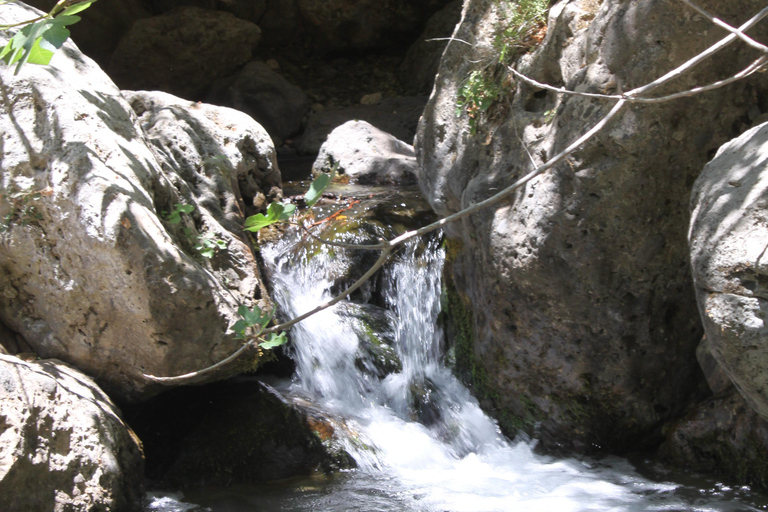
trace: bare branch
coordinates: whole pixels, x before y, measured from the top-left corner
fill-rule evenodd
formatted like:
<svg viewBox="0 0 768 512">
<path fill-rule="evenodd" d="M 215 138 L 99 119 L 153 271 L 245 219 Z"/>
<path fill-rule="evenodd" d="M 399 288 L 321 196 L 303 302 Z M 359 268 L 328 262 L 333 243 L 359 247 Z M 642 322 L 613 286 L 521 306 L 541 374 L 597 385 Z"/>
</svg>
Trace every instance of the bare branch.
<svg viewBox="0 0 768 512">
<path fill-rule="evenodd" d="M 211 372 L 235 360 L 248 348 L 254 346 L 257 340 L 253 339 L 248 341 L 229 356 L 213 365 L 200 370 L 181 375 L 169 377 L 159 377 L 147 374 L 142 375 L 149 380 L 162 384 L 174 384 L 194 379 L 200 376 Z"/>
<path fill-rule="evenodd" d="M 673 79 L 678 77 L 732 43 L 738 38 L 735 34 L 731 34 L 710 47 L 685 63 L 652 82 L 628 92 L 624 96 L 631 97 L 635 97 L 654 89 Z M 739 27 L 738 32 L 744 32 L 756 24 L 768 15 L 768 6 Z"/>
<path fill-rule="evenodd" d="M 764 53 L 768 53 L 768 47 L 756 41 L 748 36 L 742 31 L 735 28 L 710 14 L 690 0 L 680 0 L 684 3 L 701 14 L 715 24 L 737 36 L 749 45 Z"/>
</svg>

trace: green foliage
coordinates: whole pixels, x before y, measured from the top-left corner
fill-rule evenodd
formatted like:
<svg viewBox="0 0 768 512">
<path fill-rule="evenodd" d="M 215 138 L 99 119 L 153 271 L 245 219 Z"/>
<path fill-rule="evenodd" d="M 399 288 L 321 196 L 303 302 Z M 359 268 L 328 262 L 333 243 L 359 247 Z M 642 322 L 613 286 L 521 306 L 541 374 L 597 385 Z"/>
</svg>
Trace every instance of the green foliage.
<svg viewBox="0 0 768 512">
<path fill-rule="evenodd" d="M 477 130 L 477 124 L 481 113 L 486 112 L 502 92 L 501 85 L 494 80 L 489 78 L 485 71 L 476 70 L 471 72 L 469 76 L 460 87 L 456 103 L 457 106 L 456 111 L 457 118 L 465 109 L 469 119 L 470 132 L 473 136 Z"/>
<path fill-rule="evenodd" d="M 227 249 L 227 244 L 225 240 L 215 239 L 205 236 L 198 236 L 198 241 L 194 248 L 196 250 L 205 258 L 212 259 L 217 251 Z"/>
<path fill-rule="evenodd" d="M 95 0 L 60 0 L 48 15 L 16 24 L 0 26 L 0 30 L 6 30 L 18 26 L 22 27 L 8 42 L 0 52 L 0 57 L 8 66 L 16 64 L 15 74 L 19 73 L 23 65 L 28 62 L 33 64 L 48 65 L 53 55 L 71 35 L 66 27 L 82 20 L 76 14 L 88 8 Z"/>
<path fill-rule="evenodd" d="M 494 47 L 498 52 L 492 61 L 484 63 L 480 69 L 473 70 L 462 83 L 457 91 L 456 110 L 457 117 L 466 112 L 469 120 L 470 134 L 476 135 L 480 120 L 508 93 L 512 82 L 508 77 L 506 67 L 521 54 L 540 43 L 546 31 L 545 23 L 549 0 L 500 0 L 499 3 L 504 21 L 503 26 L 498 29 L 494 39 Z"/>
<path fill-rule="evenodd" d="M 268 206 L 266 215 L 260 213 L 249 217 L 245 221 L 245 225 L 244 230 L 252 232 L 256 232 L 268 226 L 278 222 L 287 221 L 292 216 L 296 209 L 295 205 L 287 203 L 272 203 Z"/>
<path fill-rule="evenodd" d="M 314 206 L 332 180 L 336 173 L 338 165 L 334 165 L 331 175 L 322 172 L 311 184 L 304 197 L 306 203 L 308 207 Z"/>
<path fill-rule="evenodd" d="M 162 215 L 166 221 L 172 224 L 177 224 L 181 222 L 181 213 L 188 214 L 192 213 L 195 209 L 195 205 L 189 205 L 180 203 L 176 203 L 173 210 L 169 212 L 163 210 Z"/>
<path fill-rule="evenodd" d="M 235 338 L 244 339 L 250 337 L 258 337 L 274 316 L 274 311 L 268 312 L 264 312 L 256 305 L 253 309 L 249 309 L 242 304 L 238 309 L 238 315 L 242 318 L 234 324 L 232 328 L 236 334 Z M 268 350 L 284 345 L 287 341 L 286 333 L 270 333 L 258 343 L 258 347 Z"/>
</svg>

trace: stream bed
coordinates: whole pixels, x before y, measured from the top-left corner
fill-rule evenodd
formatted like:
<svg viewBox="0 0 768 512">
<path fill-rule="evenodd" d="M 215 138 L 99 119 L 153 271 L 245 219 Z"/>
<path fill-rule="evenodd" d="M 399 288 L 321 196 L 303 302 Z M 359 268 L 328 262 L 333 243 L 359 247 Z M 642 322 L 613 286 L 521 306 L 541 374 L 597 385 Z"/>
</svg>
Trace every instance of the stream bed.
<svg viewBox="0 0 768 512">
<path fill-rule="evenodd" d="M 297 368 L 292 380 L 271 383 L 287 396 L 305 399 L 334 417 L 337 440 L 356 462 L 355 469 L 258 485 L 190 488 L 178 492 L 149 494 L 147 510 L 167 512 L 376 511 L 462 512 L 693 511 L 739 511 L 768 510 L 768 499 L 746 487 L 735 487 L 704 477 L 671 471 L 650 462 L 608 457 L 599 460 L 549 457 L 535 453 L 535 439 L 507 440 L 449 368 L 451 357 L 438 322 L 441 305 L 441 276 L 444 256 L 439 233 L 405 246 L 370 285 L 355 296 L 300 323 L 291 331 L 291 354 Z M 261 249 L 269 268 L 276 299 L 285 318 L 300 314 L 331 298 L 347 275 L 364 272 L 371 255 L 355 255 L 350 251 L 287 236 Z M 336 217 L 344 229 L 335 229 L 334 241 L 365 243 L 409 228 L 390 217 L 384 227 L 356 223 L 353 208 Z M 406 217 L 425 208 L 397 198 L 387 209 L 390 214 L 400 209 Z M 358 213 L 377 208 L 364 201 L 356 206 Z"/>
</svg>

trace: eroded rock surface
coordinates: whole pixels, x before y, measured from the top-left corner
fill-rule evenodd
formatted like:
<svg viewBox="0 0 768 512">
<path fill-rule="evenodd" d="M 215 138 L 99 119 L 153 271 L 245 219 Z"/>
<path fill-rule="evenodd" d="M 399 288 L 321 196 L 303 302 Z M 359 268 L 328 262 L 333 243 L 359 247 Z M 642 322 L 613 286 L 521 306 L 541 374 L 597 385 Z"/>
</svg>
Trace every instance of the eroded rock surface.
<svg viewBox="0 0 768 512">
<path fill-rule="evenodd" d="M 348 176 L 351 183 L 368 184 L 412 184 L 416 183 L 417 164 L 412 145 L 407 144 L 363 121 L 350 121 L 333 130 L 321 148 L 313 167 L 313 172 L 326 172 L 330 174 L 334 169 L 338 174 Z"/>
<path fill-rule="evenodd" d="M 0 131 L 5 134 L 0 172 L 0 217 L 4 219 L 0 248 L 0 319 L 9 328 L 23 337 L 40 357 L 63 359 L 96 379 L 105 390 L 125 399 L 137 399 L 156 392 L 142 374 L 173 375 L 197 370 L 221 360 L 241 345 L 227 329 L 235 320 L 238 304 L 268 304 L 255 268 L 253 255 L 241 228 L 246 207 L 240 198 L 264 198 L 279 182 L 272 145 L 263 129 L 241 113 L 167 98 L 154 116 L 142 111 L 142 122 L 109 78 L 89 59 L 68 43 L 55 55 L 50 66 L 27 66 L 17 77 L 6 67 L 0 76 L 6 106 L 0 114 Z M 225 241 L 227 246 L 208 261 L 194 247 L 201 236 Z M 35 11 L 14 3 L 2 8 L 4 23 L 27 20 Z M 194 212 L 179 214 L 177 223 L 170 220 L 177 204 L 194 205 Z M 161 124 L 172 125 L 178 131 L 159 133 Z"/>
<path fill-rule="evenodd" d="M 696 181 L 691 200 L 692 213 L 690 235 L 691 260 L 697 296 L 710 351 L 750 405 L 764 419 L 768 419 L 768 329 L 765 324 L 768 313 L 768 217 L 768 124 L 761 124 L 721 148 Z"/>
<path fill-rule="evenodd" d="M 142 498 L 143 472 L 143 455 L 140 443 L 133 433 L 123 422 L 116 407 L 90 378 L 60 361 L 50 360 L 26 362 L 12 356 L 0 355 L 0 500 L 4 512 L 50 511 L 55 512 L 132 512 L 140 508 Z"/>
<path fill-rule="evenodd" d="M 236 18 L 233 14 L 186 6 L 159 16 L 137 20 L 121 40 L 111 58 L 107 71 L 112 79 L 123 89 L 160 90 L 177 95 L 189 100 L 201 100 L 207 88 L 216 78 L 227 76 L 234 73 L 250 60 L 261 36 L 261 31 L 256 24 Z"/>
<path fill-rule="evenodd" d="M 754 82 L 742 82 L 721 91 L 662 105 L 632 107 L 555 169 L 535 178 L 504 201 L 449 227 L 449 272 L 467 315 L 458 310 L 447 317 L 469 319 L 452 331 L 465 333 L 456 352 L 464 355 L 466 372 L 510 432 L 538 425 L 543 447 L 633 449 L 657 440 L 659 424 L 681 412 L 701 383 L 694 352 L 702 334 L 687 261 L 686 230 L 690 187 L 709 156 L 748 122 L 747 113 L 766 92 Z M 561 151 L 608 112 L 610 102 L 560 95 L 516 81 L 499 83 L 505 99 L 478 116 L 477 133 L 472 135 L 466 109 L 456 118 L 457 100 L 471 73 L 499 59 L 496 37 L 507 22 L 496 1 L 466 1 L 461 20 L 443 57 L 435 89 L 424 114 L 415 145 L 422 172 L 418 181 L 435 209 L 442 215 L 453 213 L 499 192 L 542 162 Z M 519 60 L 516 67 L 535 79 L 571 90 L 604 93 L 629 90 L 651 81 L 691 58 L 724 35 L 683 4 L 651 0 L 632 2 L 599 2 L 581 0 L 556 3 L 550 11 L 546 40 Z M 717 80 L 745 66 L 757 56 L 743 47 L 732 47 L 665 90 L 670 93 Z M 763 7 L 760 1 L 706 2 L 705 8 L 737 24 Z M 754 36 L 765 37 L 767 28 L 761 25 Z"/>
</svg>

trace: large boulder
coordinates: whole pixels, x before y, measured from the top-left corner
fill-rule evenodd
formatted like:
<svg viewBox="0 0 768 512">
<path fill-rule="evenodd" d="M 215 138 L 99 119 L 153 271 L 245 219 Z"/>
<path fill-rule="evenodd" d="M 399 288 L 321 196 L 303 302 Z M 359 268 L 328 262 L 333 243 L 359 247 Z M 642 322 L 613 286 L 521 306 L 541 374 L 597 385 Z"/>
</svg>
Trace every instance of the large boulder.
<svg viewBox="0 0 768 512">
<path fill-rule="evenodd" d="M 212 103 L 234 108 L 250 115 L 265 128 L 278 146 L 286 139 L 300 131 L 304 117 L 309 112 L 310 102 L 306 94 L 298 86 L 293 85 L 262 61 L 253 61 L 247 64 L 236 76 L 216 81 L 206 99 Z"/>
<path fill-rule="evenodd" d="M 8 67 L 1 71 L 6 108 L 0 112 L 0 131 L 5 134 L 0 172 L 0 218 L 4 219 L 0 257 L 0 322 L 23 337 L 41 357 L 66 360 L 93 377 L 107 390 L 124 399 L 137 399 L 157 391 L 143 374 L 175 375 L 201 369 L 226 357 L 242 345 L 228 328 L 236 321 L 238 304 L 269 306 L 249 241 L 242 232 L 243 214 L 248 210 L 242 199 L 264 201 L 270 189 L 279 194 L 274 150 L 265 131 L 243 113 L 164 97 L 154 116 L 141 110 L 148 136 L 130 105 L 105 74 L 69 42 L 55 55 L 50 67 L 27 65 L 18 76 Z M 38 12 L 15 3 L 2 8 L 3 24 L 32 18 Z M 195 248 L 201 237 L 226 244 L 208 260 Z M 195 207 L 192 213 L 179 213 L 177 203 Z M 211 379 L 236 372 L 238 368 L 227 368 Z M 162 123 L 178 131 L 160 133 Z"/>
<path fill-rule="evenodd" d="M 692 214 L 690 232 L 691 261 L 699 306 L 711 353 L 753 409 L 764 419 L 768 419 L 768 328 L 765 323 L 768 312 L 768 149 L 768 123 L 757 126 L 720 148 L 715 158 L 707 164 L 695 183 L 691 200 Z"/>
<path fill-rule="evenodd" d="M 297 0 L 302 20 L 308 37 L 313 40 L 316 50 L 326 52 L 345 50 L 373 50 L 390 49 L 410 43 L 423 27 L 423 23 L 433 13 L 445 4 L 445 0 L 396 0 L 388 2 L 381 2 L 377 0 Z"/>
<path fill-rule="evenodd" d="M 325 172 L 330 174 L 334 172 L 348 177 L 351 183 L 384 185 L 389 184 L 416 184 L 417 163 L 412 146 L 379 129 L 364 121 L 349 121 L 333 131 L 323 145 L 313 166 L 313 173 Z"/>
<path fill-rule="evenodd" d="M 231 75 L 250 60 L 261 36 L 259 26 L 228 13 L 186 6 L 161 15 L 137 20 L 118 44 L 111 58 L 107 71 L 114 81 L 123 89 L 162 90 L 190 100 L 202 100 L 207 88 L 216 78 Z"/>
<path fill-rule="evenodd" d="M 275 480 L 302 475 L 307 476 L 315 472 L 354 466 L 353 460 L 341 447 L 332 420 L 313 409 L 289 402 L 271 387 L 250 377 L 240 377 L 230 381 L 201 386 L 175 389 L 141 404 L 130 417 L 146 448 L 148 477 L 175 487 L 186 487 L 194 485 L 227 485 Z"/>
<path fill-rule="evenodd" d="M 62 362 L 51 360 L 26 362 L 12 356 L 0 355 L 0 499 L 4 512 L 50 511 L 57 512 L 126 512 L 138 510 L 142 501 L 143 468 L 144 463 L 141 444 L 131 430 L 122 422 L 118 409 L 91 379 Z"/>
<path fill-rule="evenodd" d="M 689 271 L 686 238 L 689 195 L 694 179 L 718 147 L 740 129 L 766 84 L 757 80 L 671 103 L 632 107 L 553 170 L 537 177 L 502 202 L 448 227 L 448 275 L 454 294 L 449 321 L 462 322 L 448 329 L 458 335 L 457 361 L 487 407 L 494 408 L 508 433 L 522 428 L 540 435 L 543 447 L 631 449 L 658 442 L 660 424 L 680 413 L 703 382 L 694 351 L 702 334 Z M 419 184 L 438 213 L 448 215 L 499 192 L 543 161 L 563 150 L 610 110 L 612 102 L 556 94 L 529 86 L 496 68 L 509 18 L 494 0 L 469 0 L 443 57 L 435 88 L 421 122 L 415 145 L 421 169 Z M 517 68 L 540 81 L 571 90 L 600 93 L 627 91 L 656 79 L 724 36 L 684 4 L 657 0 L 606 2 L 571 0 L 552 5 L 544 43 L 517 58 Z M 665 91 L 685 89 L 718 80 L 746 66 L 757 54 L 736 44 L 679 79 Z M 759 0 L 709 1 L 705 7 L 726 20 L 739 22 L 764 6 Z M 460 102 L 497 88 L 502 98 L 485 111 L 458 109 Z M 754 35 L 765 38 L 768 28 L 763 23 Z M 525 43 L 535 45 L 541 30 Z"/>
</svg>

